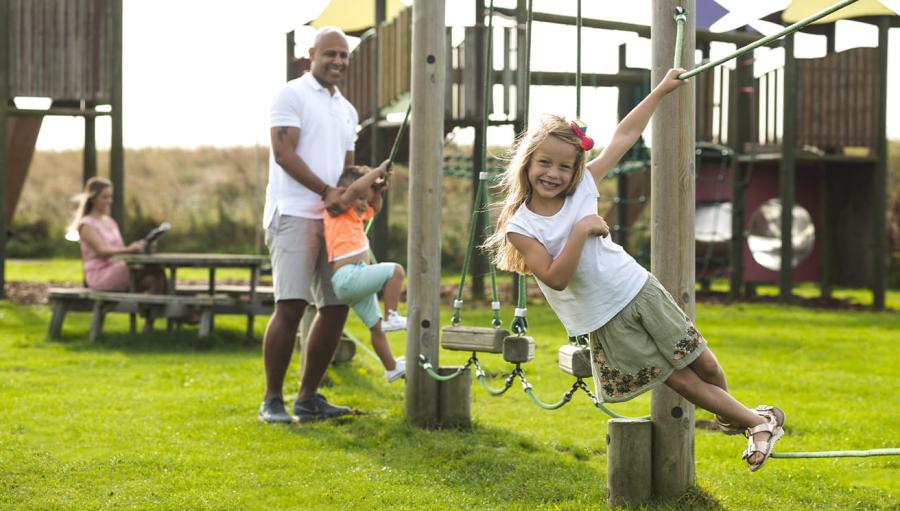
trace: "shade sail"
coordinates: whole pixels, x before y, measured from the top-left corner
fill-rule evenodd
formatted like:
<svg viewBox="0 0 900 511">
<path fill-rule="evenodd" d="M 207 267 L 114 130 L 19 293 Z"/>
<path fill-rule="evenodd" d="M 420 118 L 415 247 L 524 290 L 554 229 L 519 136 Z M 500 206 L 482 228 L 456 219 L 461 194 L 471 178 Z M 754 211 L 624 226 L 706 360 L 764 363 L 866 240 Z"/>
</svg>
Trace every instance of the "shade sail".
<svg viewBox="0 0 900 511">
<path fill-rule="evenodd" d="M 894 11 L 884 4 L 890 5 L 894 8 L 900 8 L 900 2 L 888 0 L 884 3 L 876 0 L 860 0 L 854 3 L 818 20 L 813 24 L 820 24 L 831 23 L 836 21 L 868 16 L 897 15 Z M 794 23 L 806 17 L 821 11 L 835 4 L 835 0 L 795 0 L 782 12 L 782 18 L 785 23 Z"/>
<path fill-rule="evenodd" d="M 359 33 L 373 26 L 375 18 L 375 8 L 376 0 L 332 0 L 319 16 L 308 25 L 318 28 L 324 26 L 335 26 L 348 33 Z M 385 0 L 386 6 L 385 18 L 389 20 L 407 6 L 400 0 Z"/>
</svg>

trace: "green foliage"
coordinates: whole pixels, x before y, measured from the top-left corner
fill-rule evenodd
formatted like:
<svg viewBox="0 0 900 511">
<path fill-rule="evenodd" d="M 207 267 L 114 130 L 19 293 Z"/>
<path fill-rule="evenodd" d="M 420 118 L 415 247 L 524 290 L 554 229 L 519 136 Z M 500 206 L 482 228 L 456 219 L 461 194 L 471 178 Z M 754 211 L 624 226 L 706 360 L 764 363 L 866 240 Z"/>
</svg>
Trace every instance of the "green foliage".
<svg viewBox="0 0 900 511">
<path fill-rule="evenodd" d="M 217 317 L 217 336 L 200 343 L 191 327 L 180 333 L 128 336 L 126 315 L 110 315 L 102 342 L 87 342 L 89 314 L 70 314 L 59 343 L 44 340 L 49 309 L 0 302 L 0 397 L 0 509 L 461 509 L 560 510 L 605 509 L 604 480 L 606 471 L 605 418 L 579 393 L 569 405 L 553 413 L 536 409 L 516 384 L 505 397 L 491 398 L 476 384 L 472 386 L 472 429 L 425 431 L 405 422 L 402 384 L 386 384 L 380 364 L 360 352 L 351 363 L 330 368 L 324 393 L 333 401 L 365 412 L 351 418 L 293 427 L 263 425 L 255 417 L 264 388 L 260 345 L 243 341 L 244 318 Z M 900 435 L 900 407 L 896 406 L 897 373 L 890 362 L 900 356 L 895 333 L 900 330 L 900 314 L 819 310 L 763 304 L 710 305 L 697 305 L 697 323 L 725 369 L 733 394 L 745 404 L 774 403 L 788 411 L 787 436 L 777 445 L 781 451 L 894 448 Z M 676 503 L 647 506 L 651 510 L 737 509 L 896 509 L 899 459 L 771 460 L 761 472 L 750 475 L 740 457 L 745 440 L 698 428 L 695 435 L 696 489 Z M 545 401 L 557 400 L 572 382 L 556 368 L 556 351 L 566 336 L 550 310 L 539 300 L 528 305 L 530 332 L 537 342 L 535 360 L 523 366 L 537 394 Z M 77 280 L 78 262 L 53 261 L 46 267 L 54 279 Z M 483 355 L 482 362 L 495 387 L 509 367 L 497 355 Z M 466 324 L 487 325 L 491 309 L 468 303 L 463 318 Z M 631 416 L 647 414 L 650 399 L 647 395 L 611 408 Z M 36 276 L 37 265 L 19 262 L 9 268 L 11 281 Z M 290 405 L 299 371 L 295 355 L 284 390 Z M 462 364 L 469 354 L 441 352 L 442 365 Z M 388 335 L 395 353 L 403 353 L 405 334 Z M 348 326 L 359 339 L 368 339 L 364 328 L 354 316 Z M 256 318 L 256 337 L 261 336 L 267 318 Z M 710 421 L 711 414 L 698 410 L 697 420 Z M 891 292 L 889 303 L 900 303 L 900 293 Z M 449 310 L 442 310 L 442 324 L 447 324 Z"/>
</svg>

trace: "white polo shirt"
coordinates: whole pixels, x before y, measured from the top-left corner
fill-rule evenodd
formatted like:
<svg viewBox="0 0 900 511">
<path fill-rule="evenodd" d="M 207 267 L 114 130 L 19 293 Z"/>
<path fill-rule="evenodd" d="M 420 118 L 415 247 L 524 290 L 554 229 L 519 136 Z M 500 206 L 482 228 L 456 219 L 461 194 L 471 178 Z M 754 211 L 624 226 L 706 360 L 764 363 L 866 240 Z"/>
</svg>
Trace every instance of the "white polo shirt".
<svg viewBox="0 0 900 511">
<path fill-rule="evenodd" d="M 354 150 L 358 115 L 354 107 L 343 97 L 338 89 L 332 94 L 315 79 L 311 73 L 307 72 L 299 78 L 289 81 L 276 95 L 272 103 L 270 127 L 298 127 L 301 132 L 296 153 L 318 177 L 328 185 L 335 186 L 343 169 L 346 153 Z M 270 150 L 269 175 L 263 221 L 264 229 L 269 226 L 276 213 L 319 220 L 323 217 L 324 206 L 321 198 L 316 192 L 305 187 L 282 169 L 275 159 L 274 152 Z"/>
</svg>

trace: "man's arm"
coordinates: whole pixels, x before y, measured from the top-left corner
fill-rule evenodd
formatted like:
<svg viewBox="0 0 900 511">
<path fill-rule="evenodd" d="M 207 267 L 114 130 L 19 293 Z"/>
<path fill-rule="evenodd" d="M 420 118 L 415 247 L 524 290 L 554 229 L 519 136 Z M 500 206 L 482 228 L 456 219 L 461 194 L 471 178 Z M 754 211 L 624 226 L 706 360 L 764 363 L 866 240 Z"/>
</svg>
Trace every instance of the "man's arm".
<svg viewBox="0 0 900 511">
<path fill-rule="evenodd" d="M 299 142 L 300 128 L 280 126 L 271 128 L 270 132 L 272 148 L 275 160 L 284 171 L 302 185 L 322 197 L 326 208 L 329 212 L 334 214 L 342 212 L 345 208 L 340 206 L 339 201 L 341 191 L 330 186 L 319 178 L 296 152 Z"/>
</svg>

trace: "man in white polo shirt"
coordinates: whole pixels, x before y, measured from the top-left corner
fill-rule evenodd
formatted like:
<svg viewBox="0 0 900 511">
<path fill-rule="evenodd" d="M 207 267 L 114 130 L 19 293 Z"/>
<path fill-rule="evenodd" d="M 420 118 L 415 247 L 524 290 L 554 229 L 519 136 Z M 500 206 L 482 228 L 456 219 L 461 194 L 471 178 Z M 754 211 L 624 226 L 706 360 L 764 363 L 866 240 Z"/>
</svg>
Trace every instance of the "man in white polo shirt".
<svg viewBox="0 0 900 511">
<path fill-rule="evenodd" d="M 264 337 L 264 360 L 266 379 L 266 394 L 259 412 L 260 419 L 267 422 L 285 423 L 293 421 L 285 408 L 281 389 L 291 359 L 297 329 L 306 305 L 313 302 L 318 310 L 305 344 L 305 358 L 300 388 L 293 410 L 301 422 L 335 417 L 351 412 L 349 408 L 332 405 L 317 390 L 337 346 L 349 309 L 336 298 L 331 286 L 331 270 L 325 250 L 322 218 L 326 210 L 338 214 L 342 209 L 339 200 L 341 190 L 335 186 L 344 166 L 352 164 L 358 114 L 336 87 L 342 81 L 348 64 L 349 50 L 345 34 L 335 27 L 323 27 L 317 34 L 313 48 L 309 50 L 311 70 L 299 78 L 289 81 L 274 99 L 271 111 L 271 148 L 264 218 L 267 246 L 271 256 L 276 304 Z"/>
</svg>

